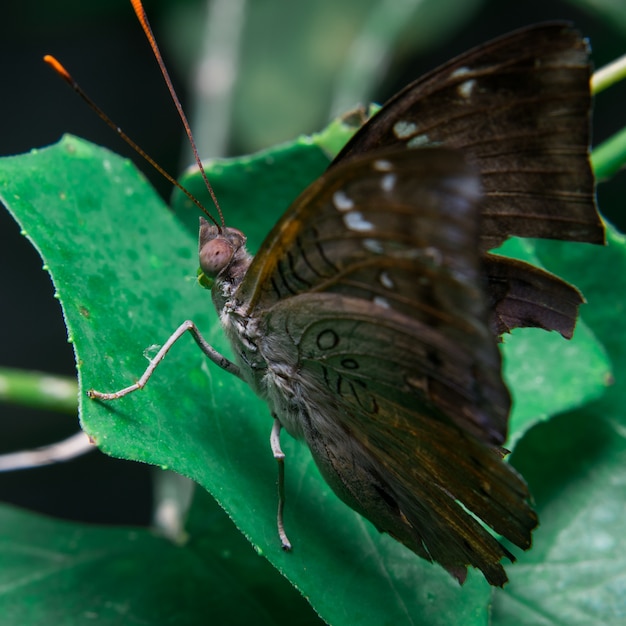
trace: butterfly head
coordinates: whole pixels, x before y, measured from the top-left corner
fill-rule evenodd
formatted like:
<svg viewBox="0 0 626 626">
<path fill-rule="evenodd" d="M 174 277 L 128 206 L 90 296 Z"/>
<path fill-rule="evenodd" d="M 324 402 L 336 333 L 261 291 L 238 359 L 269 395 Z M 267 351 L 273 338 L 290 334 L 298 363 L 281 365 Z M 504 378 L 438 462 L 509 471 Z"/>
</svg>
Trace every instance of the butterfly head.
<svg viewBox="0 0 626 626">
<path fill-rule="evenodd" d="M 199 243 L 199 262 L 201 271 L 204 277 L 212 283 L 215 279 L 237 286 L 243 277 L 252 258 L 245 248 L 246 238 L 242 232 L 236 229 L 228 227 L 221 228 L 210 223 L 201 216 L 200 220 Z"/>
</svg>

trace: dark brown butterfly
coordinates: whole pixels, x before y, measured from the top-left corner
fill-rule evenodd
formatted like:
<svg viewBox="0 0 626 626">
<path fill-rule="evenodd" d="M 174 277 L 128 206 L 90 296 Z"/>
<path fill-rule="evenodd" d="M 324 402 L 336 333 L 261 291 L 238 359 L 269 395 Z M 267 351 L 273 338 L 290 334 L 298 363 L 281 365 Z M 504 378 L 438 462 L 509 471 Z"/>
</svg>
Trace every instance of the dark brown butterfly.
<svg viewBox="0 0 626 626">
<path fill-rule="evenodd" d="M 324 175 L 303 192 L 269 234 L 254 259 L 247 252 L 242 232 L 200 220 L 200 264 L 205 275 L 213 279 L 212 296 L 238 361 L 231 363 L 207 345 L 191 322 L 184 323 L 168 341 L 138 384 L 111 395 L 92 391 L 92 397 L 114 399 L 144 385 L 159 360 L 183 332 L 190 330 L 205 353 L 216 363 L 246 381 L 268 404 L 274 420 L 272 441 L 275 457 L 282 459 L 278 437 L 281 428 L 306 441 L 324 478 L 347 504 L 427 560 L 438 562 L 463 583 L 468 564 L 480 569 L 491 584 L 502 585 L 507 579 L 500 559 L 514 557 L 484 526 L 526 550 L 537 522 L 524 481 L 502 458 L 511 399 L 501 377 L 498 335 L 517 326 L 537 326 L 571 337 L 582 298 L 578 290 L 545 271 L 486 252 L 512 235 L 603 243 L 603 228 L 594 206 L 594 182 L 588 159 L 590 98 L 588 48 L 577 32 L 559 22 L 519 30 L 470 51 L 423 77 L 392 98 L 351 140 Z M 284 547 L 289 547 L 279 515 L 279 528 Z"/>
</svg>

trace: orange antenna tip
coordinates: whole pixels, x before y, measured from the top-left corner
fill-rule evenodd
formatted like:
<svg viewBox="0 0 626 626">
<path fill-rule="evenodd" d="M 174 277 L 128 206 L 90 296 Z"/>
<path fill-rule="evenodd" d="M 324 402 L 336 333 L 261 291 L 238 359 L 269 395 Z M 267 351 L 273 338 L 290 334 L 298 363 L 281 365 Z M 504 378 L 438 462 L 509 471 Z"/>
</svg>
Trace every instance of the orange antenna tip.
<svg viewBox="0 0 626 626">
<path fill-rule="evenodd" d="M 71 76 L 63 66 L 56 58 L 51 55 L 44 55 L 43 60 L 48 64 L 60 75 L 67 81 L 72 81 Z"/>
<path fill-rule="evenodd" d="M 131 0 L 131 4 L 139 20 L 142 24 L 147 21 L 144 8 L 140 0 Z"/>
</svg>

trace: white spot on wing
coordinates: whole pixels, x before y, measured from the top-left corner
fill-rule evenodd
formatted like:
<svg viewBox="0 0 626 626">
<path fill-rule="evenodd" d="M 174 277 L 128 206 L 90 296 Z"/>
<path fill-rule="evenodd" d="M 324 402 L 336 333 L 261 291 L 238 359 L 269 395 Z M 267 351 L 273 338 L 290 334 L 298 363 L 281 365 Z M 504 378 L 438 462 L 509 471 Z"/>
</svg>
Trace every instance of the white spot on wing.
<svg viewBox="0 0 626 626">
<path fill-rule="evenodd" d="M 464 66 L 456 69 L 450 74 L 450 78 L 455 78 L 466 75 L 471 73 L 473 71 L 469 68 Z"/>
<path fill-rule="evenodd" d="M 421 134 L 411 138 L 407 143 L 408 148 L 415 148 L 425 146 L 431 143 L 429 138 L 427 134 Z"/>
<path fill-rule="evenodd" d="M 438 267 L 442 265 L 443 261 L 443 256 L 440 250 L 431 246 L 427 246 L 429 247 L 424 248 L 423 253 L 424 257 L 432 264 L 432 266 Z"/>
<path fill-rule="evenodd" d="M 343 220 L 347 227 L 351 230 L 359 232 L 366 232 L 374 229 L 374 225 L 364 220 L 363 216 L 360 212 L 356 211 L 350 211 L 344 215 Z"/>
<path fill-rule="evenodd" d="M 340 190 L 333 193 L 332 199 L 333 205 L 340 211 L 348 211 L 354 207 L 354 203 L 352 199 L 343 191 Z"/>
<path fill-rule="evenodd" d="M 395 174 L 386 174 L 381 181 L 381 186 L 383 190 L 389 192 L 394 188 L 397 178 Z"/>
<path fill-rule="evenodd" d="M 477 83 L 475 79 L 472 79 L 465 81 L 457 86 L 457 92 L 462 98 L 469 99 L 475 89 Z"/>
<path fill-rule="evenodd" d="M 381 254 L 385 251 L 380 241 L 376 239 L 364 239 L 363 244 L 364 248 L 371 252 L 378 254 Z"/>
<path fill-rule="evenodd" d="M 415 123 L 400 120 L 395 123 L 393 127 L 393 131 L 395 136 L 399 139 L 405 139 L 410 137 L 414 135 L 417 130 L 417 127 Z"/>
<path fill-rule="evenodd" d="M 394 282 L 386 271 L 384 271 L 380 273 L 379 278 L 380 282 L 385 288 L 389 289 L 393 289 L 395 286 Z"/>
<path fill-rule="evenodd" d="M 375 304 L 384 308 L 390 308 L 390 305 L 387 299 L 379 296 L 375 296 L 377 297 L 374 297 L 373 301 Z"/>
<path fill-rule="evenodd" d="M 393 168 L 393 164 L 389 161 L 385 159 L 378 159 L 373 162 L 373 168 L 379 171 L 391 171 Z"/>
<path fill-rule="evenodd" d="M 420 377 L 416 376 L 408 376 L 404 379 L 408 385 L 424 393 L 428 393 L 429 384 L 428 382 L 428 378 L 425 376 Z"/>
</svg>

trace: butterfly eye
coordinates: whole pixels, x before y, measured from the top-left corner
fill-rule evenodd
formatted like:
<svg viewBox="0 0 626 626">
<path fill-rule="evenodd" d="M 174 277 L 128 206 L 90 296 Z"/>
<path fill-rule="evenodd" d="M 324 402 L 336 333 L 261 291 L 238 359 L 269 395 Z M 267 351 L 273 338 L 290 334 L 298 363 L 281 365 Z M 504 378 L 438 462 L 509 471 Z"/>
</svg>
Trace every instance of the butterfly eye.
<svg viewBox="0 0 626 626">
<path fill-rule="evenodd" d="M 228 241 L 222 237 L 218 237 L 210 240 L 202 246 L 199 256 L 200 266 L 203 272 L 210 277 L 216 277 L 230 262 L 235 251 L 233 245 Z"/>
<path fill-rule="evenodd" d="M 228 227 L 220 228 L 207 222 L 204 218 L 200 218 L 199 241 L 199 261 L 201 270 L 208 279 L 215 278 L 229 266 L 231 279 L 234 271 L 240 279 L 252 259 L 245 249 L 246 237 L 241 231 Z"/>
</svg>

